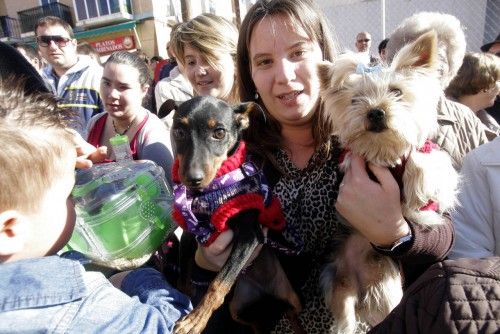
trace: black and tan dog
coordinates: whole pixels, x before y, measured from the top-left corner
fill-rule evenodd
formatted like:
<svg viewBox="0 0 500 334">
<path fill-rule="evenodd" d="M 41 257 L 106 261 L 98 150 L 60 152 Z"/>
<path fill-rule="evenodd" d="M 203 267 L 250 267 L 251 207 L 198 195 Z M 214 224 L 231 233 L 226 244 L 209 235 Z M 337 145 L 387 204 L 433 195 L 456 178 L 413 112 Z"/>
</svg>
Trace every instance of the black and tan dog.
<svg viewBox="0 0 500 334">
<path fill-rule="evenodd" d="M 192 234 L 201 245 L 206 246 L 213 242 L 221 232 L 230 228 L 235 232 L 230 256 L 210 285 L 207 292 L 199 304 L 192 312 L 177 323 L 174 329 L 175 333 L 200 333 L 205 327 L 213 312 L 223 304 L 225 298 L 238 278 L 230 305 L 231 314 L 235 320 L 247 323 L 242 317 L 244 310 L 263 296 L 267 295 L 291 305 L 288 314 L 298 315 L 301 309 L 299 300 L 272 250 L 264 246 L 257 257 L 239 278 L 240 273 L 259 244 L 265 242 L 261 224 L 273 229 L 281 229 L 285 225 L 279 202 L 272 194 L 261 170 L 247 160 L 245 142 L 241 140 L 241 133 L 249 124 L 249 113 L 260 107 L 253 103 L 241 104 L 233 107 L 218 99 L 211 97 L 196 97 L 179 105 L 173 117 L 172 136 L 176 159 L 173 170 L 174 188 L 174 218 L 184 230 Z M 263 324 L 251 323 L 255 332 L 263 332 Z M 181 280 L 186 283 L 189 270 L 181 269 Z"/>
</svg>

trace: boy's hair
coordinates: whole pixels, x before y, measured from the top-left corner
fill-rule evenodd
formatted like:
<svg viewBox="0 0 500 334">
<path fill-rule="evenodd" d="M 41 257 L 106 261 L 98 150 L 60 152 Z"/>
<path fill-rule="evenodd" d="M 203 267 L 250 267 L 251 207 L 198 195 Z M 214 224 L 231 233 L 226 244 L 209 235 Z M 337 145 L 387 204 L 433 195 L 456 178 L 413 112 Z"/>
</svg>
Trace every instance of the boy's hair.
<svg viewBox="0 0 500 334">
<path fill-rule="evenodd" d="M 36 36 L 37 28 L 39 27 L 43 27 L 59 25 L 63 27 L 68 33 L 71 38 L 74 38 L 74 35 L 72 27 L 67 22 L 62 19 L 58 17 L 52 16 L 47 16 L 40 18 L 37 22 L 34 27 L 34 32 Z"/>
<path fill-rule="evenodd" d="M 73 134 L 69 129 L 69 122 L 73 116 L 70 112 L 57 107 L 57 101 L 52 94 L 34 94 L 26 95 L 23 88 L 25 83 L 15 77 L 9 80 L 0 81 L 0 140 L 3 144 L 0 154 L 0 164 L 1 168 L 0 179 L 0 212 L 8 210 L 16 210 L 26 213 L 36 212 L 46 191 L 51 187 L 54 181 L 67 167 L 67 158 L 69 150 L 75 150 L 75 144 Z M 17 84 L 9 84 L 17 81 Z"/>
<path fill-rule="evenodd" d="M 457 74 L 446 89 L 445 94 L 453 98 L 457 99 L 465 95 L 474 95 L 483 90 L 487 90 L 495 87 L 497 81 L 500 80 L 500 60 L 495 54 L 481 53 L 467 53 L 464 58 L 462 65 Z"/>
</svg>

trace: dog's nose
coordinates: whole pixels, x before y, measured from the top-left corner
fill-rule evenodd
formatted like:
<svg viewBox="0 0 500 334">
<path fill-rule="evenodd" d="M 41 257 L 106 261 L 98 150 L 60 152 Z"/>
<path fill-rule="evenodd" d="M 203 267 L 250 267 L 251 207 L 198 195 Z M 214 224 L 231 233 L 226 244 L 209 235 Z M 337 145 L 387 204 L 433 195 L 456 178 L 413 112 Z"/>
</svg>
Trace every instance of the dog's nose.
<svg viewBox="0 0 500 334">
<path fill-rule="evenodd" d="M 369 121 L 369 125 L 368 130 L 376 132 L 381 132 L 386 128 L 385 121 L 385 114 L 384 110 L 380 109 L 371 109 L 368 113 L 367 117 Z"/>
<path fill-rule="evenodd" d="M 200 172 L 193 172 L 188 175 L 187 176 L 187 180 L 186 180 L 191 187 L 198 187 L 200 186 L 202 182 L 204 177 L 203 173 L 199 171 Z"/>
<path fill-rule="evenodd" d="M 385 112 L 381 109 L 373 109 L 368 112 L 368 118 L 371 122 L 376 123 L 377 123 L 383 120 L 385 116 Z"/>
</svg>

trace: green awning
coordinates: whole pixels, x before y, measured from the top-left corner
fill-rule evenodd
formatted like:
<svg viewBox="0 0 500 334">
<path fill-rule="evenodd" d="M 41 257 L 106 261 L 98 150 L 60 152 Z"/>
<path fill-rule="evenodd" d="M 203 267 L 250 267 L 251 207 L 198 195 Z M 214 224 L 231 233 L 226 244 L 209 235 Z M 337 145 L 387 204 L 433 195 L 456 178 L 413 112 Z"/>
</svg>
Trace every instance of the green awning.
<svg viewBox="0 0 500 334">
<path fill-rule="evenodd" d="M 135 21 L 130 21 L 114 25 L 106 26 L 90 30 L 85 31 L 77 32 L 74 33 L 76 39 L 88 38 L 98 36 L 115 32 L 123 30 L 130 30 L 135 28 L 136 26 L 136 21 L 134 20 Z"/>
</svg>

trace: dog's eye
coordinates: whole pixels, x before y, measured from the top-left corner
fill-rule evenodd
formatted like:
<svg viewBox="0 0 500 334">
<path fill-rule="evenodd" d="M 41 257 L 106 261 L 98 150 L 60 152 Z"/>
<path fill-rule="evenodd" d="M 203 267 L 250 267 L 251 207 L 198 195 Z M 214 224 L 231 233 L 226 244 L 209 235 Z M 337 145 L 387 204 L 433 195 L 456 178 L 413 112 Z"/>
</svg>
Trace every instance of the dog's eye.
<svg viewBox="0 0 500 334">
<path fill-rule="evenodd" d="M 359 102 L 359 98 L 352 98 L 351 100 L 351 104 L 355 104 Z"/>
<path fill-rule="evenodd" d="M 181 140 L 185 138 L 186 134 L 184 130 L 183 129 L 175 128 L 177 129 L 173 129 L 173 135 L 174 139 L 179 140 Z"/>
<path fill-rule="evenodd" d="M 224 138 L 226 133 L 225 129 L 219 128 L 220 129 L 216 129 L 213 133 L 213 138 L 220 140 Z"/>
<path fill-rule="evenodd" d="M 400 89 L 396 88 L 392 88 L 391 87 L 390 92 L 393 94 L 397 97 L 401 96 L 402 95 L 402 91 Z"/>
</svg>

